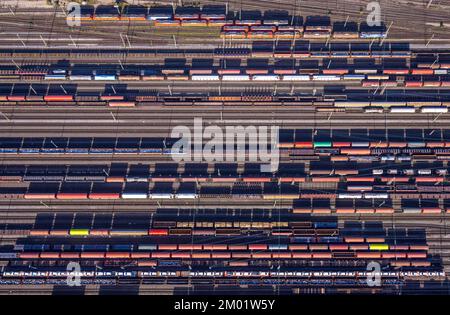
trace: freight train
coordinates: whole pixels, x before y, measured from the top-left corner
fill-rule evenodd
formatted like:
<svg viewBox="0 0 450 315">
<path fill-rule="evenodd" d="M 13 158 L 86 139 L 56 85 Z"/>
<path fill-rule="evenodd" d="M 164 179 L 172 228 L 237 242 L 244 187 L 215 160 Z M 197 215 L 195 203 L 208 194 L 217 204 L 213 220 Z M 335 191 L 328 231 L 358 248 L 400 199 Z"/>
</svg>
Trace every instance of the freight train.
<svg viewBox="0 0 450 315">
<path fill-rule="evenodd" d="M 241 39 L 247 38 L 252 39 L 259 39 L 284 38 L 291 39 L 303 37 L 308 38 L 325 38 L 332 37 L 338 39 L 350 39 L 361 38 L 365 39 L 384 38 L 386 34 L 386 26 L 383 24 L 379 26 L 370 26 L 366 23 L 346 22 L 336 22 L 332 25 L 329 17 L 323 16 L 307 16 L 304 23 L 302 16 L 290 16 L 285 13 L 277 11 L 267 11 L 263 13 L 242 11 L 236 12 L 227 11 L 225 7 L 212 5 L 201 7 L 184 7 L 158 6 L 149 8 L 144 6 L 128 5 L 121 9 L 113 6 L 101 5 L 97 7 L 87 6 L 81 6 L 81 21 L 149 21 L 156 27 L 182 27 L 186 26 L 205 27 L 221 27 L 221 37 Z"/>
</svg>

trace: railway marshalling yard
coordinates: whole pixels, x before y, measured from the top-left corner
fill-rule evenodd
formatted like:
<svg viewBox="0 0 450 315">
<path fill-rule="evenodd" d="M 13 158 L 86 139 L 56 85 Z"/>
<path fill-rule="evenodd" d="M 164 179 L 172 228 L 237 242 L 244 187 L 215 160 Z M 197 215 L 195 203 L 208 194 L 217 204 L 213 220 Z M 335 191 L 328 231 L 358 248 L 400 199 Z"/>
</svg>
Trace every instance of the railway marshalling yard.
<svg viewBox="0 0 450 315">
<path fill-rule="evenodd" d="M 0 7 L 0 253 L 1 273 L 0 290 L 1 294 L 57 294 L 75 291 L 86 294 L 136 293 L 155 294 L 203 293 L 206 286 L 219 294 L 261 286 L 266 294 L 371 292 L 376 293 L 449 293 L 449 241 L 450 115 L 450 36 L 450 1 L 380 1 L 385 37 L 346 30 L 348 38 L 338 37 L 332 27 L 325 38 L 306 37 L 308 16 L 329 16 L 332 22 L 365 22 L 367 1 L 227 1 L 227 11 L 286 10 L 286 14 L 303 16 L 302 31 L 292 39 L 277 37 L 276 30 L 260 39 L 227 37 L 221 26 L 157 26 L 151 21 L 85 19 L 76 27 L 67 27 L 66 14 L 62 8 L 26 8 L 18 6 Z M 194 119 L 202 118 L 203 126 L 278 126 L 279 170 L 262 174 L 253 162 L 176 162 L 169 152 L 175 140 L 171 133 L 176 126 L 194 127 Z M 309 278 L 279 275 L 264 278 L 257 272 L 314 272 L 363 272 L 370 261 L 378 261 L 383 271 L 395 273 L 382 281 L 382 287 L 368 287 L 358 276 Z M 82 278 L 82 287 L 66 287 L 64 276 L 37 275 L 31 273 L 64 271 L 71 260 L 80 263 L 82 271 L 132 272 L 130 276 Z M 401 275 L 408 272 L 437 273 L 432 276 Z M 247 38 L 256 22 L 248 20 Z M 319 35 L 328 26 L 314 24 Z M 215 1 L 200 1 L 199 6 L 219 4 Z M 213 277 L 198 274 L 206 271 L 219 272 Z"/>
</svg>

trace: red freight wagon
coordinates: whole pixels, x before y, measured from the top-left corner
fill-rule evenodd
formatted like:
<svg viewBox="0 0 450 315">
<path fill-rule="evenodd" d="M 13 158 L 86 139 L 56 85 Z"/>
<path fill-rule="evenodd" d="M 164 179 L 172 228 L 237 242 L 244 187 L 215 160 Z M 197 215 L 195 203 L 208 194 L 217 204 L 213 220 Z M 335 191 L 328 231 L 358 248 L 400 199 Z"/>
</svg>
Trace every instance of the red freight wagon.
<svg viewBox="0 0 450 315">
<path fill-rule="evenodd" d="M 371 237 L 373 238 L 366 238 L 366 242 L 371 243 L 383 243 L 385 242 L 385 238 L 375 237 Z"/>
<path fill-rule="evenodd" d="M 381 258 L 381 253 L 379 252 L 357 252 L 356 255 L 357 258 L 374 259 Z"/>
<path fill-rule="evenodd" d="M 151 253 L 151 257 L 154 258 L 170 258 L 170 252 L 153 252 L 155 253 Z"/>
<path fill-rule="evenodd" d="M 216 258 L 221 259 L 227 259 L 231 258 L 231 252 L 214 252 L 210 254 L 212 259 Z"/>
<path fill-rule="evenodd" d="M 251 258 L 251 254 L 248 252 L 232 252 L 232 256 L 233 258 L 244 259 L 249 259 Z"/>
<path fill-rule="evenodd" d="M 227 245 L 204 245 L 203 248 L 205 250 L 227 250 Z"/>
<path fill-rule="evenodd" d="M 314 253 L 312 254 L 312 258 L 321 259 L 330 259 L 332 258 L 332 254 L 331 252 L 327 252 L 325 253 Z"/>
<path fill-rule="evenodd" d="M 309 250 L 313 251 L 316 250 L 328 250 L 328 245 L 318 244 L 313 244 L 309 245 Z"/>
<path fill-rule="evenodd" d="M 411 74 L 416 75 L 432 75 L 434 74 L 434 70 L 432 69 L 412 69 L 411 72 Z"/>
<path fill-rule="evenodd" d="M 177 250 L 177 245 L 163 244 L 165 245 L 158 245 L 158 250 Z"/>
<path fill-rule="evenodd" d="M 9 96 L 7 97 L 8 101 L 25 101 L 25 96 Z"/>
<path fill-rule="evenodd" d="M 111 107 L 133 107 L 135 106 L 135 102 L 131 101 L 111 101 L 107 104 Z"/>
<path fill-rule="evenodd" d="M 141 259 L 150 258 L 150 253 L 138 253 L 132 252 L 131 254 L 131 258 L 136 259 Z"/>
<path fill-rule="evenodd" d="M 178 259 L 187 259 L 191 258 L 191 254 L 188 252 L 175 252 L 171 254 L 171 258 Z"/>
<path fill-rule="evenodd" d="M 84 252 L 80 254 L 81 259 L 82 258 L 91 259 L 101 259 L 105 258 L 105 253 L 101 252 Z"/>
<path fill-rule="evenodd" d="M 202 245 L 196 245 L 184 244 L 180 244 L 179 246 L 178 244 L 178 249 L 181 250 L 202 250 Z"/>
<path fill-rule="evenodd" d="M 332 142 L 332 146 L 335 147 L 351 147 L 351 142 Z"/>
<path fill-rule="evenodd" d="M 429 246 L 425 245 L 410 245 L 409 248 L 411 250 L 416 250 L 427 251 L 429 250 Z"/>
<path fill-rule="evenodd" d="M 55 101 L 73 101 L 73 96 L 71 95 L 46 95 L 48 96 L 44 96 L 44 101 L 50 102 Z"/>
<path fill-rule="evenodd" d="M 394 261 L 390 263 L 392 265 L 390 266 L 399 267 L 406 267 L 411 266 L 411 262 L 407 261 Z"/>
<path fill-rule="evenodd" d="M 406 81 L 405 83 L 405 87 L 421 87 L 423 86 L 423 82 L 421 81 Z"/>
<path fill-rule="evenodd" d="M 109 230 L 103 229 L 93 229 L 92 230 L 91 229 L 89 233 L 90 235 L 103 236 L 108 236 L 109 234 Z"/>
<path fill-rule="evenodd" d="M 288 259 L 292 258 L 292 253 L 288 252 L 284 252 L 280 253 L 272 253 L 272 258 L 275 259 Z"/>
<path fill-rule="evenodd" d="M 208 259 L 212 256 L 211 255 L 210 253 L 198 253 L 194 252 L 193 254 L 192 252 L 192 258 L 197 259 Z"/>
<path fill-rule="evenodd" d="M 344 251 L 348 250 L 348 245 L 342 244 L 330 244 L 329 247 L 331 251 L 339 251 L 343 250 Z"/>
<path fill-rule="evenodd" d="M 294 144 L 295 148 L 313 148 L 313 143 L 311 142 L 295 142 Z"/>
<path fill-rule="evenodd" d="M 59 257 L 59 253 L 55 252 L 43 252 L 40 254 L 40 258 L 45 259 L 58 259 Z"/>
<path fill-rule="evenodd" d="M 61 253 L 60 254 L 60 258 L 63 259 L 76 259 L 80 258 L 80 253 L 63 252 Z"/>
<path fill-rule="evenodd" d="M 421 259 L 427 258 L 427 253 L 425 252 L 411 252 L 406 255 L 408 256 L 406 257 L 415 259 L 419 259 L 423 258 Z"/>
<path fill-rule="evenodd" d="M 267 245 L 265 244 L 249 244 L 248 247 L 249 250 L 267 250 Z"/>
<path fill-rule="evenodd" d="M 118 193 L 90 193 L 89 195 L 89 199 L 118 199 L 120 198 L 120 194 Z"/>
<path fill-rule="evenodd" d="M 312 255 L 311 253 L 303 253 L 293 252 L 292 254 L 292 258 L 297 259 L 309 259 L 313 256 Z"/>
<path fill-rule="evenodd" d="M 391 245 L 390 248 L 392 250 L 409 250 L 409 246 L 407 245 Z"/>
<path fill-rule="evenodd" d="M 49 234 L 49 231 L 47 230 L 31 230 L 30 233 L 31 236 L 45 236 Z"/>
<path fill-rule="evenodd" d="M 30 252 L 26 253 L 19 253 L 19 258 L 24 259 L 38 259 L 39 257 L 39 253 L 33 253 Z"/>
<path fill-rule="evenodd" d="M 409 69 L 385 69 L 384 71 L 383 69 L 383 74 L 402 75 L 405 75 L 409 74 Z"/>
<path fill-rule="evenodd" d="M 125 259 L 130 258 L 130 253 L 124 252 L 107 252 L 106 254 L 106 258 L 115 259 Z"/>
<path fill-rule="evenodd" d="M 24 199 L 55 199 L 56 194 L 54 193 L 27 193 L 24 195 Z"/>
<path fill-rule="evenodd" d="M 269 253 L 252 253 L 251 255 L 253 259 L 271 259 L 271 254 Z"/>
<path fill-rule="evenodd" d="M 412 261 L 411 264 L 411 266 L 416 267 L 427 267 L 431 266 L 431 262 L 429 261 Z"/>
<path fill-rule="evenodd" d="M 322 72 L 323 74 L 332 75 L 343 75 L 348 73 L 350 71 L 347 69 L 323 69 Z"/>
<path fill-rule="evenodd" d="M 86 193 L 57 193 L 56 198 L 59 199 L 70 199 L 86 199 L 88 198 L 88 194 Z"/>
<path fill-rule="evenodd" d="M 228 245 L 228 249 L 233 251 L 238 250 L 245 250 L 247 249 L 247 245 Z"/>
</svg>

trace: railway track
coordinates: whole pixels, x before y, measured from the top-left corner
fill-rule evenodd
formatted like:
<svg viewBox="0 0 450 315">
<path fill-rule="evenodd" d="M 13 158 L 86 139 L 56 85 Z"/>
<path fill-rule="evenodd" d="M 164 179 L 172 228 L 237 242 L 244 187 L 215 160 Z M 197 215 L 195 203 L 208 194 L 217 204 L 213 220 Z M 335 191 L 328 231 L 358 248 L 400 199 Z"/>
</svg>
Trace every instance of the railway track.
<svg viewBox="0 0 450 315">
<path fill-rule="evenodd" d="M 203 126 L 211 124 L 221 126 L 230 125 L 277 126 L 281 129 L 286 128 L 297 128 L 301 126 L 305 128 L 338 128 L 345 124 L 346 128 L 398 128 L 409 128 L 413 119 L 416 128 L 423 128 L 427 129 L 440 128 L 446 129 L 450 124 L 450 114 L 420 114 L 409 115 L 391 114 L 382 114 L 370 115 L 359 113 L 345 113 L 333 112 L 319 113 L 301 109 L 288 109 L 281 107 L 250 106 L 243 108 L 224 107 L 206 108 L 189 106 L 184 108 L 150 109 L 137 107 L 130 110 L 121 110 L 105 107 L 98 111 L 91 111 L 91 109 L 77 108 L 70 110 L 56 111 L 42 108 L 37 111 L 31 108 L 29 113 L 24 109 L 2 109 L 3 119 L 0 115 L 0 132 L 5 136 L 26 136 L 30 134 L 45 136 L 56 136 L 85 135 L 90 137 L 97 136 L 165 136 L 169 136 L 174 126 L 182 125 L 190 127 L 194 126 L 194 118 L 202 118 Z M 96 130 L 94 134 L 85 128 L 95 126 Z"/>
<path fill-rule="evenodd" d="M 136 121 L 131 121 L 127 124 L 121 124 L 119 125 L 115 123 L 101 124 L 97 122 L 88 124 L 74 122 L 77 127 L 70 127 L 70 124 L 66 124 L 62 123 L 51 128 L 40 125 L 32 126 L 25 128 L 11 124 L 10 127 L 0 128 L 3 137 L 34 137 L 38 136 L 43 137 L 170 137 L 171 129 L 168 125 L 175 126 L 192 126 L 193 120 L 168 121 L 160 122 L 149 127 L 142 127 L 138 126 Z M 257 125 L 269 126 L 274 125 L 283 128 L 291 128 L 298 127 L 301 121 L 279 121 L 259 123 L 254 120 L 236 120 L 228 121 L 228 125 L 259 126 Z M 388 124 L 368 122 L 355 122 L 346 124 L 347 128 L 363 128 L 369 125 L 375 128 L 401 128 L 409 126 L 407 122 L 392 122 Z M 319 122 L 310 121 L 305 123 L 302 127 L 307 128 L 323 127 L 330 128 L 339 126 L 339 123 Z M 444 128 L 448 127 L 448 120 L 433 124 L 428 124 L 425 122 L 418 122 L 418 128 L 424 127 L 430 129 L 437 128 Z M 86 131 L 86 127 L 94 127 L 99 130 L 94 135 Z M 219 120 L 213 120 L 214 125 L 221 125 Z M 152 122 L 143 121 L 141 126 Z M 11 154 L 0 154 L 0 156 L 11 156 Z M 204 125 L 208 124 L 208 121 L 203 121 Z M 121 155 L 117 153 L 114 155 Z"/>
<path fill-rule="evenodd" d="M 292 209 L 292 199 L 288 200 L 249 199 L 235 198 L 211 198 L 203 197 L 194 200 L 178 199 L 133 199 L 97 200 L 93 199 L 79 200 L 71 200 L 49 199 L 44 200 L 22 199 L 14 199 L 8 200 L 0 199 L 0 218 L 9 219 L 14 216 L 15 212 L 20 213 L 20 218 L 28 218 L 25 216 L 45 212 L 88 212 L 92 211 L 105 212 L 118 212 L 123 211 L 132 213 L 137 212 L 155 212 L 156 210 L 173 209 L 185 210 L 198 209 L 241 209 L 250 213 L 256 213 L 260 210 L 272 210 L 275 212 L 281 209 Z M 425 227 L 430 221 L 434 222 L 438 222 L 439 226 L 446 223 L 450 213 L 428 214 L 424 214 L 420 213 L 412 215 L 407 213 L 395 212 L 392 214 L 363 214 L 359 213 L 345 214 L 332 212 L 325 214 L 314 214 L 314 216 L 336 216 L 343 220 L 391 220 L 396 224 L 405 221 L 415 220 L 419 227 Z"/>
<path fill-rule="evenodd" d="M 215 60 L 223 59 L 224 56 L 213 53 L 213 48 L 242 48 L 251 49 L 251 45 L 244 43 L 235 44 L 231 43 L 224 46 L 222 42 L 218 45 L 205 44 L 202 48 L 211 48 L 211 53 L 189 52 L 189 50 L 177 52 L 173 51 L 169 53 L 161 49 L 159 52 L 139 53 L 135 52 L 129 48 L 119 47 L 114 47 L 121 53 L 87 53 L 82 51 L 88 47 L 80 47 L 77 49 L 54 49 L 55 53 L 50 50 L 49 52 L 36 52 L 37 49 L 33 49 L 29 48 L 30 52 L 28 55 L 21 52 L 17 54 L 12 49 L 10 54 L 3 52 L 0 56 L 0 64 L 10 64 L 12 57 L 19 65 L 32 64 L 41 64 L 39 65 L 51 64 L 63 58 L 73 62 L 88 62 L 101 64 L 114 62 L 117 63 L 119 58 L 123 65 L 132 64 L 142 64 L 157 63 L 161 64 L 165 58 L 169 57 L 176 58 L 174 57 L 185 58 L 187 63 L 191 62 L 194 58 L 211 58 Z M 235 56 L 230 56 L 230 58 L 240 58 L 242 62 L 255 57 L 251 54 Z M 425 51 L 413 50 L 411 56 L 412 58 Z M 269 62 L 273 62 L 279 59 L 274 57 L 265 57 Z M 447 49 L 440 49 L 439 52 L 444 54 Z M 410 42 L 415 40 L 409 40 L 403 39 L 404 42 Z M 95 47 L 94 50 L 100 50 L 100 47 Z M 430 47 L 429 51 L 435 50 Z M 90 50 L 94 49 L 91 46 Z"/>
<path fill-rule="evenodd" d="M 212 106 L 192 105 L 179 106 L 163 105 L 152 105 L 148 106 L 138 106 L 131 108 L 123 108 L 102 106 L 98 107 L 91 107 L 87 106 L 79 107 L 54 107 L 50 106 L 32 107 L 2 107 L 1 112 L 6 115 L 9 120 L 18 119 L 37 119 L 42 120 L 43 118 L 56 119 L 78 119 L 87 117 L 90 119 L 105 119 L 112 120 L 111 113 L 112 111 L 117 118 L 135 118 L 153 118 L 158 116 L 168 115 L 171 117 L 186 117 L 186 115 L 199 116 L 197 115 L 212 116 L 216 119 L 221 112 L 234 118 L 243 117 L 256 117 L 259 119 L 263 116 L 270 115 L 274 117 L 278 115 L 285 118 L 300 114 L 303 116 L 298 119 L 324 119 L 328 120 L 330 112 L 318 112 L 314 110 L 312 106 L 268 105 L 250 105 L 246 106 L 232 105 L 216 105 Z M 369 119 L 375 121 L 397 120 L 401 119 L 406 120 L 413 120 L 417 121 L 435 118 L 436 114 L 418 113 L 411 114 L 405 113 L 394 113 L 370 114 L 364 113 L 358 109 L 348 109 L 348 112 L 333 112 L 333 119 L 354 120 Z M 450 118 L 450 113 L 443 113 L 440 115 L 443 119 Z M 9 122 L 3 116 L 2 123 Z M 258 114 L 261 116 L 254 116 Z"/>
</svg>

